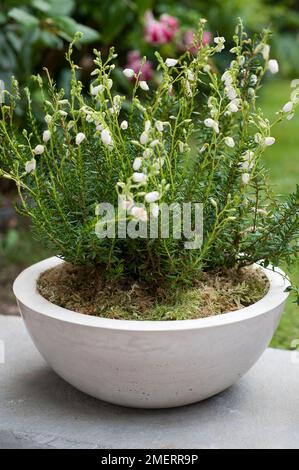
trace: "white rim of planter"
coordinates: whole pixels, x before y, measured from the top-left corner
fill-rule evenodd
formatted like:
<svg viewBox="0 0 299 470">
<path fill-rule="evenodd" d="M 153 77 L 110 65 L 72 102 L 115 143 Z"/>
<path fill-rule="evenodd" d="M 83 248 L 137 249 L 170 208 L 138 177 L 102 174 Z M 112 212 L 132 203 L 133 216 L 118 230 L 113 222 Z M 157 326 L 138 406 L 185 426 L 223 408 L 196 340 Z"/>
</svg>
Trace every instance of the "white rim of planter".
<svg viewBox="0 0 299 470">
<path fill-rule="evenodd" d="M 149 331 L 166 331 L 185 330 L 197 328 L 206 328 L 234 323 L 258 316 L 267 313 L 287 299 L 288 293 L 284 290 L 291 284 L 281 269 L 277 268 L 273 271 L 262 267 L 256 264 L 254 266 L 262 269 L 269 281 L 269 289 L 266 295 L 259 301 L 247 307 L 237 310 L 221 314 L 203 318 L 187 320 L 147 321 L 139 320 L 125 320 L 111 319 L 83 314 L 66 309 L 50 302 L 38 293 L 36 286 L 36 282 L 41 273 L 60 264 L 64 261 L 56 257 L 51 257 L 35 264 L 24 270 L 16 279 L 13 286 L 13 290 L 16 297 L 24 306 L 37 312 L 45 316 L 72 323 L 83 325 L 116 330 Z"/>
</svg>

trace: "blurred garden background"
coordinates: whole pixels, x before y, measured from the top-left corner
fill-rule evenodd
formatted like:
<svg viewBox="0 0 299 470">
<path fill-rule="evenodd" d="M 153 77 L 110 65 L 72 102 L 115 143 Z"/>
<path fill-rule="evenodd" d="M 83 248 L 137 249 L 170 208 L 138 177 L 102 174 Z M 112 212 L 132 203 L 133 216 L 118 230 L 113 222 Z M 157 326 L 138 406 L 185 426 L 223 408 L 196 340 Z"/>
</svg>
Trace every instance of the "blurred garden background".
<svg viewBox="0 0 299 470">
<path fill-rule="evenodd" d="M 224 36 L 227 40 L 226 52 L 221 55 L 221 61 L 213 65 L 220 71 L 229 60 L 229 39 L 233 35 L 237 17 L 241 17 L 249 34 L 257 34 L 267 27 L 272 33 L 271 58 L 278 59 L 280 71 L 276 76 L 268 78 L 260 97 L 260 101 L 268 117 L 274 117 L 276 111 L 289 100 L 291 79 L 299 78 L 299 1 L 291 0 L 192 0 L 139 0 L 135 1 L 125 0 L 0 0 L 0 76 L 5 88 L 9 89 L 12 74 L 17 78 L 22 88 L 30 85 L 31 74 L 43 73 L 43 67 L 47 68 L 58 84 L 68 92 L 70 75 L 64 58 L 66 50 L 76 31 L 82 31 L 84 35 L 76 52 L 76 60 L 80 67 L 79 75 L 87 90 L 93 63 L 92 52 L 94 48 L 100 49 L 104 54 L 112 44 L 118 52 L 118 64 L 113 73 L 113 80 L 120 92 L 125 93 L 132 84 L 122 74 L 122 68 L 128 67 L 139 70 L 143 55 L 148 58 L 142 67 L 143 78 L 154 85 L 159 81 L 154 53 L 157 49 L 163 57 L 175 57 L 187 49 L 192 50 L 193 34 L 201 17 L 207 19 L 206 33 L 203 40 L 208 42 L 213 41 L 213 36 Z M 45 250 L 34 241 L 28 222 L 17 215 L 13 207 L 18 198 L 14 187 L 9 181 L 0 180 L 0 314 L 18 314 L 11 290 L 12 281 L 24 267 L 48 255 Z M 281 194 L 294 190 L 299 178 L 299 115 L 275 129 L 276 144 L 267 151 L 266 164 L 277 192 Z M 290 299 L 272 346 L 290 349 L 292 340 L 299 337 L 299 308 Z M 39 112 L 40 97 L 38 90 L 32 88 L 35 111 Z M 22 122 L 25 118 L 23 108 L 20 104 L 16 126 L 22 129 Z M 299 285 L 299 264 L 293 268 L 293 283 Z"/>
</svg>

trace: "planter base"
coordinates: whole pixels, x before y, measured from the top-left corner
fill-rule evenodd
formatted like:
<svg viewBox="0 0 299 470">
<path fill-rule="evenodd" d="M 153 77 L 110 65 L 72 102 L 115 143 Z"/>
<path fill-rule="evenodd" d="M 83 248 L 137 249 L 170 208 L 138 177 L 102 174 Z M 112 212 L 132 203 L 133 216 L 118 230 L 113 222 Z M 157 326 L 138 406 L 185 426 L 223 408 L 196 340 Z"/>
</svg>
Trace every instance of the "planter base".
<svg viewBox="0 0 299 470">
<path fill-rule="evenodd" d="M 61 262 L 56 258 L 50 258 L 27 269 L 18 277 L 14 285 L 14 289 L 25 324 L 36 346 L 45 359 L 58 374 L 71 384 L 80 390 L 104 401 L 125 406 L 145 408 L 161 408 L 181 406 L 199 401 L 214 395 L 225 389 L 237 381 L 257 360 L 270 342 L 278 323 L 287 295 L 284 290 L 288 283 L 277 273 L 265 270 L 270 282 L 270 289 L 264 298 L 255 304 L 240 310 L 222 315 L 195 320 L 156 322 L 143 322 L 105 319 L 72 312 L 52 304 L 39 295 L 36 290 L 36 280 L 41 272 Z"/>
</svg>

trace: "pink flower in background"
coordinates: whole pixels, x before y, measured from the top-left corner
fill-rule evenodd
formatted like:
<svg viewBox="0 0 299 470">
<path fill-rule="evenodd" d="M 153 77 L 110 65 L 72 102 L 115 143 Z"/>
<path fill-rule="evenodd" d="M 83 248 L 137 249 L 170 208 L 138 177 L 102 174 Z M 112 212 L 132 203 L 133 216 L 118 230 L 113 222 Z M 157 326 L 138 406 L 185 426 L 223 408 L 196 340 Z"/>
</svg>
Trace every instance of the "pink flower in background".
<svg viewBox="0 0 299 470">
<path fill-rule="evenodd" d="M 178 30 L 179 26 L 179 24 L 178 20 L 174 17 L 170 15 L 166 14 L 162 14 L 160 17 L 160 23 L 164 24 L 165 26 L 172 34 L 174 36 Z"/>
<path fill-rule="evenodd" d="M 135 73 L 138 73 L 141 67 L 141 74 L 140 78 L 145 81 L 149 81 L 152 78 L 153 74 L 153 67 L 151 62 L 147 60 L 142 66 L 142 68 L 141 65 L 142 59 L 139 51 L 137 50 L 133 50 L 128 53 L 127 58 L 127 64 L 125 68 L 133 69 Z"/>
<path fill-rule="evenodd" d="M 144 18 L 145 25 L 144 26 L 144 35 L 145 41 L 152 45 L 165 44 L 171 41 L 178 30 L 178 20 L 170 15 L 166 14 L 161 15 L 160 19 L 158 20 L 155 19 L 151 11 L 146 11 Z"/>
<path fill-rule="evenodd" d="M 200 45 L 195 45 L 194 42 L 194 30 L 190 29 L 188 29 L 187 31 L 186 29 L 183 39 L 183 45 L 182 49 L 187 50 L 189 50 L 191 54 L 195 55 L 199 49 Z M 202 44 L 205 45 L 210 43 L 212 39 L 212 35 L 209 31 L 205 31 L 203 34 L 203 39 Z"/>
</svg>

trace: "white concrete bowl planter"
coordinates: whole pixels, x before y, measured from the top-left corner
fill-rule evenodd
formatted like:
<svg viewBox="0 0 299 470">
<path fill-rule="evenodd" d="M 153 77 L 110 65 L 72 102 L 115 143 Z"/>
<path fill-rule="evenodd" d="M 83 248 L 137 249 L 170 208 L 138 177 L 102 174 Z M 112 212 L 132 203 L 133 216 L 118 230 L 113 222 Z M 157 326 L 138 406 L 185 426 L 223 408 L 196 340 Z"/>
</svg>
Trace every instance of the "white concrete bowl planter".
<svg viewBox="0 0 299 470">
<path fill-rule="evenodd" d="M 248 307 L 229 313 L 201 319 L 177 321 L 135 321 L 107 319 L 76 313 L 50 303 L 37 292 L 36 281 L 42 272 L 62 262 L 54 256 L 30 267 L 21 273 L 14 283 L 14 290 L 23 319 L 36 347 L 55 372 L 68 382 L 83 392 L 111 403 L 132 407 L 153 408 L 173 407 L 193 403 L 215 395 L 233 384 L 252 367 L 268 345 L 276 328 L 288 294 L 283 292 L 289 283 L 277 272 L 265 271 L 270 283 L 269 291 L 263 299 Z"/>
</svg>

